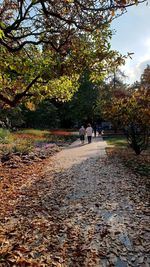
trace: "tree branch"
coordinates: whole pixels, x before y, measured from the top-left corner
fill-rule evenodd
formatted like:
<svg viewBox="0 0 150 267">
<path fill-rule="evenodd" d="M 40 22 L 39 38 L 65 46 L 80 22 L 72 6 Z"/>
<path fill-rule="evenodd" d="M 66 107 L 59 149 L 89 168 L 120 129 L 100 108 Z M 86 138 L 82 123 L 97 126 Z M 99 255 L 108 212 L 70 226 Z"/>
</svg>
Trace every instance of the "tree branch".
<svg viewBox="0 0 150 267">
<path fill-rule="evenodd" d="M 100 12 L 101 11 L 103 12 L 108 10 L 115 9 L 127 8 L 136 4 L 136 1 L 135 3 L 127 4 L 117 4 L 117 5 L 112 2 L 114 1 L 110 1 L 110 5 L 104 6 L 105 7 L 96 8 L 92 8 L 88 7 L 90 8 L 87 7 L 79 1 L 78 0 L 74 0 L 74 2 L 75 2 L 81 7 L 82 7 L 83 10 L 90 11 Z M 138 4 L 146 2 L 148 0 L 138 0 Z"/>
<path fill-rule="evenodd" d="M 0 92 L 0 100 L 11 107 L 15 107 L 24 97 L 32 96 L 35 94 L 29 93 L 28 92 L 29 90 L 33 85 L 34 84 L 36 83 L 40 76 L 38 76 L 34 78 L 29 84 L 23 92 L 21 93 L 16 94 L 16 95 L 13 100 L 11 100 L 7 98 L 2 94 Z"/>
<path fill-rule="evenodd" d="M 37 41 L 25 41 L 17 46 L 16 47 L 12 47 L 7 44 L 1 39 L 0 40 L 0 44 L 1 44 L 7 48 L 8 50 L 8 51 L 12 52 L 16 52 L 21 50 L 26 44 L 29 44 L 38 45 L 44 42 L 44 41 L 41 40 Z"/>
<path fill-rule="evenodd" d="M 10 106 L 12 105 L 12 101 L 7 98 L 0 93 L 0 100 Z"/>
</svg>

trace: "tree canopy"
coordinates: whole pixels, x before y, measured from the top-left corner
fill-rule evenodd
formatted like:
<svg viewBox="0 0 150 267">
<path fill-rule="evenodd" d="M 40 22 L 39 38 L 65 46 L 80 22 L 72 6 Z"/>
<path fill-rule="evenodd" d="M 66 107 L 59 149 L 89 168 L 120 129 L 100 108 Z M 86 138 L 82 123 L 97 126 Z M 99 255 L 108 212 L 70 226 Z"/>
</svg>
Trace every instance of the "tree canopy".
<svg viewBox="0 0 150 267">
<path fill-rule="evenodd" d="M 147 148 L 149 139 L 150 121 L 150 101 L 149 78 L 149 66 L 147 66 L 143 72 L 142 77 L 141 84 L 138 84 L 138 86 L 133 85 L 133 88 L 130 88 L 126 85 L 122 83 L 119 84 L 114 87 L 112 83 L 102 85 L 101 94 L 97 101 L 97 109 L 103 118 L 107 120 L 111 121 L 114 129 L 125 129 L 130 146 L 133 148 L 137 155 L 141 153 L 141 151 Z"/>
<path fill-rule="evenodd" d="M 44 43 L 48 43 L 56 52 L 63 52 L 65 47 L 70 48 L 72 41 L 72 37 L 78 33 L 85 32 L 93 32 L 96 30 L 101 30 L 106 24 L 111 22 L 115 18 L 126 12 L 127 7 L 147 1 L 145 0 L 86 0 L 82 1 L 78 0 L 57 0 L 53 1 L 45 0 L 31 0 L 27 1 L 23 0 L 3 0 L 0 9 L 0 43 L 7 48 L 10 52 L 18 51 L 28 44 L 38 45 Z"/>
<path fill-rule="evenodd" d="M 67 50 L 62 54 L 57 53 L 56 51 L 52 50 L 50 45 L 46 44 L 41 49 L 32 45 L 29 45 L 25 48 L 16 52 L 11 52 L 1 45 L 0 49 L 1 53 L 0 54 L 1 59 L 0 68 L 1 72 L 0 77 L 0 101 L 12 107 L 17 105 L 23 100 L 41 100 L 45 98 L 54 98 L 65 101 L 70 100 L 75 91 L 78 89 L 78 80 L 83 71 L 88 69 L 90 74 L 90 79 L 94 81 L 103 79 L 106 74 L 113 68 L 124 62 L 124 58 L 116 51 L 111 50 L 109 43 L 111 36 L 111 32 L 107 24 L 103 30 L 103 34 L 95 33 L 91 35 L 85 34 L 74 36 L 72 43 L 72 48 Z"/>
<path fill-rule="evenodd" d="M 85 70 L 89 70 L 91 81 L 103 80 L 105 76 L 110 71 L 124 62 L 124 58 L 116 51 L 111 50 L 110 45 L 110 39 L 112 34 L 110 30 L 110 24 L 112 20 L 126 12 L 127 7 L 147 1 L 145 0 L 104 0 L 88 0 L 84 1 L 72 0 L 58 0 L 54 1 L 42 0 L 34 0 L 30 1 L 20 0 L 3 0 L 0 9 L 0 55 L 1 59 L 0 68 L 0 103 L 13 107 L 25 100 L 37 101 L 46 98 L 55 98 L 59 100 L 65 101 L 70 99 L 79 86 L 78 83 L 79 78 Z"/>
</svg>

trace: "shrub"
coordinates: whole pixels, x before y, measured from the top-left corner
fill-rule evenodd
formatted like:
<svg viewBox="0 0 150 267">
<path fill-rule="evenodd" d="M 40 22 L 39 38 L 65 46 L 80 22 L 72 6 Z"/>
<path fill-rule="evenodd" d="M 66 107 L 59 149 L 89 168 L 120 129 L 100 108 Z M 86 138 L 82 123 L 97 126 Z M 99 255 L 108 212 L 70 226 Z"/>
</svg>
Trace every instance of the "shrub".
<svg viewBox="0 0 150 267">
<path fill-rule="evenodd" d="M 4 129 L 0 128 L 0 143 L 3 144 L 7 144 L 11 143 L 13 139 L 10 132 L 9 131 L 9 130 Z"/>
<path fill-rule="evenodd" d="M 13 153 L 17 153 L 17 152 L 21 154 L 27 154 L 33 150 L 33 146 L 31 141 L 26 139 L 19 139 L 17 140 L 16 140 L 12 147 L 12 151 Z"/>
<path fill-rule="evenodd" d="M 7 155 L 12 153 L 12 145 L 4 144 L 6 145 L 1 145 L 0 148 L 0 157 L 3 156 Z"/>
<path fill-rule="evenodd" d="M 147 126 L 140 125 L 132 123 L 131 123 L 126 130 L 126 134 L 128 142 L 130 147 L 135 151 L 136 155 L 139 155 L 142 151 L 147 149 L 148 148 L 149 138 L 149 130 Z"/>
</svg>

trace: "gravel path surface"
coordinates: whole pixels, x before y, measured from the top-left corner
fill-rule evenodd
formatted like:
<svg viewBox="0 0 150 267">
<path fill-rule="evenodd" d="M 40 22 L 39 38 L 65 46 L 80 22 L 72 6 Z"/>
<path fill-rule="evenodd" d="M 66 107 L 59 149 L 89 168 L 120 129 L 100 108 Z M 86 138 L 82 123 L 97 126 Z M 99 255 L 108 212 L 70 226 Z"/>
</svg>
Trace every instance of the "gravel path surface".
<svg viewBox="0 0 150 267">
<path fill-rule="evenodd" d="M 93 138 L 91 145 L 90 143 L 89 145 L 86 141 L 84 145 L 81 145 L 79 140 L 78 140 L 74 142 L 67 148 L 63 150 L 59 153 L 55 155 L 54 160 L 55 158 L 54 163 L 55 167 L 59 169 L 57 170 L 63 169 L 67 169 L 72 167 L 77 164 L 79 164 L 88 159 L 92 157 L 103 157 L 106 155 L 105 148 L 107 145 L 105 141 L 100 137 L 96 137 L 98 138 Z"/>
<path fill-rule="evenodd" d="M 134 174 L 130 173 L 118 162 L 114 160 L 108 161 L 105 151 L 106 144 L 99 136 L 90 144 L 80 145 L 79 141 L 75 142 L 70 146 L 54 156 L 51 165 L 47 166 L 46 173 L 47 180 L 49 180 L 49 176 L 53 174 L 54 179 L 51 183 L 51 191 L 43 197 L 43 206 L 45 210 L 45 216 L 50 221 L 52 230 L 47 232 L 51 245 L 50 250 L 51 260 L 54 263 L 46 266 L 71 267 L 108 267 L 125 267 L 129 266 L 140 267 L 150 267 L 150 233 L 148 207 L 148 202 L 145 202 L 143 196 L 145 188 L 138 188 L 137 184 L 132 182 L 136 179 Z"/>
</svg>

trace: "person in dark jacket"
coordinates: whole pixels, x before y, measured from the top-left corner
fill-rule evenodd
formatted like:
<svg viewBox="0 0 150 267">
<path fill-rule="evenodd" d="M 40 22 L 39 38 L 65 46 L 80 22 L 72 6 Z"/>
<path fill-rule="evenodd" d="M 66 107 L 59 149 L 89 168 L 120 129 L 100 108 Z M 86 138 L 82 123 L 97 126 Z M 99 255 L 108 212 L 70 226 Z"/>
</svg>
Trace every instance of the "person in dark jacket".
<svg viewBox="0 0 150 267">
<path fill-rule="evenodd" d="M 79 130 L 79 134 L 81 142 L 81 144 L 84 144 L 85 137 L 86 131 L 84 127 L 85 126 L 81 126 L 81 128 Z"/>
<path fill-rule="evenodd" d="M 97 131 L 97 127 L 96 122 L 93 126 L 94 137 L 96 137 Z"/>
</svg>

